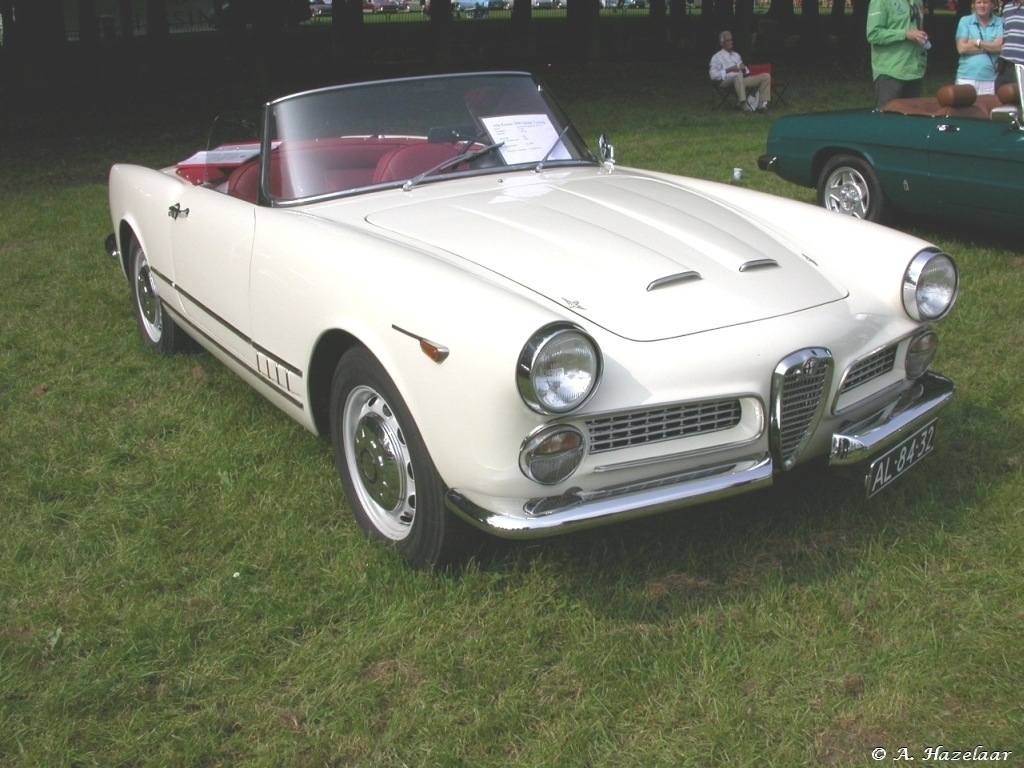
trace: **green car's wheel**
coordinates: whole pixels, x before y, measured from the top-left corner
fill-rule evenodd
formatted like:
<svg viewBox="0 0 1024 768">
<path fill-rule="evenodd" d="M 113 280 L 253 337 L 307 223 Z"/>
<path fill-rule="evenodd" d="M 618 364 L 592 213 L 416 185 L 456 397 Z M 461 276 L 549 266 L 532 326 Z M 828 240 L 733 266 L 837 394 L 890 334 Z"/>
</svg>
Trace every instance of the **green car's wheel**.
<svg viewBox="0 0 1024 768">
<path fill-rule="evenodd" d="M 445 488 L 408 409 L 392 381 L 378 361 L 364 348 L 355 348 L 344 355 L 336 368 L 331 391 L 331 430 L 337 468 L 355 518 L 366 535 L 393 545 L 411 566 L 434 568 L 448 565 L 463 556 L 469 527 L 447 509 L 444 502 Z"/>
<path fill-rule="evenodd" d="M 878 176 L 871 166 L 861 158 L 850 155 L 837 155 L 827 162 L 819 175 L 817 187 L 819 203 L 828 210 L 874 222 L 882 221 L 887 207 Z"/>
</svg>

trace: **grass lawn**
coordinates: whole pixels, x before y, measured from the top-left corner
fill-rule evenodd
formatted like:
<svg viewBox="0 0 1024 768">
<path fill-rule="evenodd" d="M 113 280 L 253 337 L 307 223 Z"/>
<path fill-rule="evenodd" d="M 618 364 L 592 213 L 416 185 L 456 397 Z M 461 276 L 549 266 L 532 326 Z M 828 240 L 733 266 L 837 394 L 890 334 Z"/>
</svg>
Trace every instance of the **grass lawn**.
<svg viewBox="0 0 1024 768">
<path fill-rule="evenodd" d="M 206 354 L 157 359 L 138 341 L 127 284 L 100 246 L 110 227 L 105 198 L 105 170 L 115 160 L 167 165 L 202 147 L 216 108 L 234 98 L 225 90 L 134 99 L 121 113 L 71 90 L 45 110 L 5 113 L 0 178 L 0 511 L 0 766 L 552 766 L 870 766 L 914 756 L 916 765 L 958 764 L 951 750 L 1010 751 L 1006 764 L 1024 766 L 1024 395 L 1024 261 L 1018 248 L 977 229 L 905 224 L 952 253 L 962 267 L 963 293 L 952 318 L 942 323 L 938 369 L 958 382 L 959 394 L 940 420 L 939 452 L 878 498 L 866 500 L 858 478 L 804 469 L 762 493 L 630 524 L 524 545 L 500 545 L 457 577 L 414 572 L 358 534 L 335 474 L 330 447 L 291 422 Z M 592 144 L 605 131 L 616 145 L 619 162 L 724 181 L 740 166 L 750 187 L 809 201 L 813 194 L 755 170 L 771 119 L 712 111 L 703 68 L 652 64 L 552 71 L 550 83 Z M 841 72 L 787 70 L 789 112 L 871 103 L 869 76 L 855 67 Z"/>
</svg>

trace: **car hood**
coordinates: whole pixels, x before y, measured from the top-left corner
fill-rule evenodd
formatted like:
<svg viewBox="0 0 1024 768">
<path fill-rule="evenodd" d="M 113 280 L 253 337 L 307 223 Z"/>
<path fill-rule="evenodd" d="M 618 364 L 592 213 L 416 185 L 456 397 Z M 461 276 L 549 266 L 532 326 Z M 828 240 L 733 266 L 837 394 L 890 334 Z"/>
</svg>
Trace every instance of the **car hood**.
<svg viewBox="0 0 1024 768">
<path fill-rule="evenodd" d="M 844 298 L 845 292 L 828 280 L 813 263 L 776 232 L 740 208 L 679 182 L 628 172 L 550 172 L 502 178 L 496 188 L 425 198 L 374 212 L 365 219 L 370 225 L 469 261 L 537 293 L 617 335 L 634 340 L 654 340 L 686 335 L 792 313 Z M 737 192 L 723 185 L 724 197 Z"/>
</svg>

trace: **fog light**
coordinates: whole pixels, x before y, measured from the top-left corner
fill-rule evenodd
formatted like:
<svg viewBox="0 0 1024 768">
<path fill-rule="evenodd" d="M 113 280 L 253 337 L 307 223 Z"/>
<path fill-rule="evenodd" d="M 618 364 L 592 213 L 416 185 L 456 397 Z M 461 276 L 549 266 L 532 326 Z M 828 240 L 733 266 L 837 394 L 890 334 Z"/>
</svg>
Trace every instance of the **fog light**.
<svg viewBox="0 0 1024 768">
<path fill-rule="evenodd" d="M 929 330 L 915 337 L 910 343 L 907 350 L 905 362 L 905 369 L 907 377 L 911 379 L 917 379 L 926 373 L 937 353 L 938 337 L 933 331 Z"/>
<path fill-rule="evenodd" d="M 521 470 L 530 479 L 545 485 L 557 484 L 572 475 L 582 462 L 585 452 L 585 440 L 583 435 L 577 428 L 567 425 L 554 425 L 543 429 L 530 436 L 521 450 L 520 461 Z"/>
</svg>

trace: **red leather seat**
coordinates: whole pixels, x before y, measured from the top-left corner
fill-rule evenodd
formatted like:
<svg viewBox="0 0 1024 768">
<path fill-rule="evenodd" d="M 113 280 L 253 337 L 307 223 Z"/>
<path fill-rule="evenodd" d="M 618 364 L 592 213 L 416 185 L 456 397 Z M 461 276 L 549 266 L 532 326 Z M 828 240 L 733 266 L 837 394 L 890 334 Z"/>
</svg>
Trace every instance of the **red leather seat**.
<svg viewBox="0 0 1024 768">
<path fill-rule="evenodd" d="M 411 179 L 445 161 L 458 155 L 461 148 L 460 144 L 422 142 L 408 145 L 392 150 L 379 159 L 374 177 L 376 183 Z"/>
</svg>

